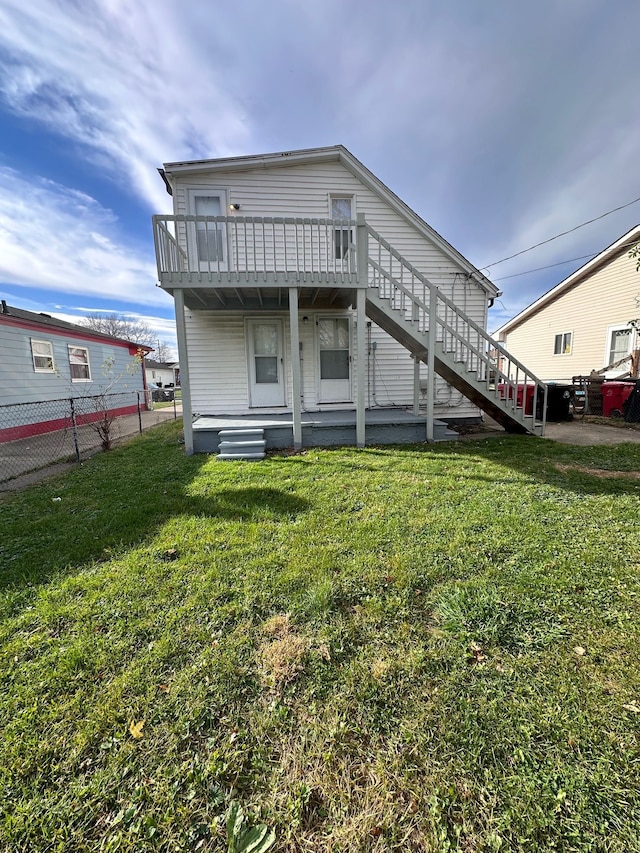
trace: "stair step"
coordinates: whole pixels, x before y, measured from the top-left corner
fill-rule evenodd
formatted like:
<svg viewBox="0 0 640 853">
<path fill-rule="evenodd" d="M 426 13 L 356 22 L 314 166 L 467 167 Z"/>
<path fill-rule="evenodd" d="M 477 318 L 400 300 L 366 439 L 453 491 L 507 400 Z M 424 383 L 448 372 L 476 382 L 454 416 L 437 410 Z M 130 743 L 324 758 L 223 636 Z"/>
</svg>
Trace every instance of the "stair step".
<svg viewBox="0 0 640 853">
<path fill-rule="evenodd" d="M 245 449 L 249 450 L 254 449 L 264 449 L 266 446 L 266 442 L 264 439 L 260 440 L 232 440 L 226 439 L 220 442 L 220 448 L 224 450 L 230 449 L 231 447 L 239 449 Z"/>
<path fill-rule="evenodd" d="M 227 460 L 235 460 L 258 461 L 264 459 L 266 454 L 263 452 L 248 453 L 244 452 L 237 453 L 229 452 L 217 453 L 216 459 L 224 461 Z"/>
<path fill-rule="evenodd" d="M 264 428 L 248 428 L 238 427 L 220 430 L 218 434 L 219 444 L 217 459 L 222 460 L 237 460 L 258 461 L 265 458 L 266 441 L 264 437 Z"/>
</svg>

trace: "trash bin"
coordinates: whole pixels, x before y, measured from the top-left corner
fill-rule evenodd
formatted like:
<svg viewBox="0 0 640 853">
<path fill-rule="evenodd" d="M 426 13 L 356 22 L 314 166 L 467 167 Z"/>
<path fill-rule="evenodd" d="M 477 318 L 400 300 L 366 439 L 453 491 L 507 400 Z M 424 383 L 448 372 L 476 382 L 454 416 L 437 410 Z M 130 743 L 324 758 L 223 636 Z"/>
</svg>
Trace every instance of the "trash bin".
<svg viewBox="0 0 640 853">
<path fill-rule="evenodd" d="M 548 383 L 547 388 L 547 408 L 546 413 L 548 421 L 571 421 L 573 417 L 570 413 L 570 407 L 572 396 L 572 386 L 555 383 Z"/>
<path fill-rule="evenodd" d="M 631 393 L 624 404 L 624 418 L 626 422 L 635 423 L 640 422 L 640 380 L 636 380 Z"/>
<path fill-rule="evenodd" d="M 623 418 L 624 404 L 634 389 L 635 385 L 635 381 L 605 381 L 602 386 L 602 413 L 604 417 L 619 418 Z"/>
<path fill-rule="evenodd" d="M 536 385 L 528 383 L 519 383 L 516 387 L 516 408 L 524 408 L 525 415 L 531 415 L 533 412 L 533 402 Z M 513 387 L 502 382 L 498 387 L 502 399 L 508 398 L 513 400 L 514 391 Z M 542 417 L 543 392 L 538 388 L 538 393 L 536 407 L 536 418 L 541 421 Z"/>
</svg>

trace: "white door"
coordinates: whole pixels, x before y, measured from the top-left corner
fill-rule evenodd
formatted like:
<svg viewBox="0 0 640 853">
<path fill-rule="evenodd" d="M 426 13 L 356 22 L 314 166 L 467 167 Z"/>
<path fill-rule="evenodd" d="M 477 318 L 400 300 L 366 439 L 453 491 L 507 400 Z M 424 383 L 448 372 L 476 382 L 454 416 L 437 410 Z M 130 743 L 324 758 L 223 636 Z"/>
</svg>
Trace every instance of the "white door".
<svg viewBox="0 0 640 853">
<path fill-rule="evenodd" d="M 247 321 L 248 358 L 249 364 L 250 406 L 255 407 L 285 406 L 285 394 L 282 319 L 252 319 Z"/>
<path fill-rule="evenodd" d="M 224 223 L 201 219 L 194 223 L 190 222 L 189 247 L 190 269 L 200 271 L 208 271 L 213 272 L 224 271 L 228 269 L 226 230 Z M 225 211 L 224 198 L 221 193 L 197 193 L 192 191 L 190 195 L 190 208 L 199 217 L 216 217 L 223 216 Z"/>
<path fill-rule="evenodd" d="M 348 317 L 319 317 L 317 325 L 319 362 L 318 366 L 319 376 L 319 403 L 352 402 L 351 379 L 350 322 Z"/>
</svg>

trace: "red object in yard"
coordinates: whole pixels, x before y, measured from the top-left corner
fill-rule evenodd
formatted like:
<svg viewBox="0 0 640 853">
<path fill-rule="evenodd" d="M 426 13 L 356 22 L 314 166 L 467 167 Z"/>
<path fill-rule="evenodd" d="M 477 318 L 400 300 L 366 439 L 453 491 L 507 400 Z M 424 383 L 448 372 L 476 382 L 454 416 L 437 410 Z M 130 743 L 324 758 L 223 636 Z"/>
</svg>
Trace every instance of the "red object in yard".
<svg viewBox="0 0 640 853">
<path fill-rule="evenodd" d="M 635 387 L 635 381 L 605 381 L 602 385 L 602 413 L 604 417 L 623 418 L 623 405 Z"/>
<path fill-rule="evenodd" d="M 533 400 L 535 388 L 534 384 L 519 383 L 517 386 L 516 399 L 516 407 L 521 408 L 523 405 L 523 396 L 526 402 L 525 409 L 525 414 L 530 416 L 533 412 Z M 508 399 L 513 399 L 513 387 L 504 383 L 500 383 L 498 387 L 501 396 L 504 400 L 507 396 L 508 389 Z"/>
</svg>

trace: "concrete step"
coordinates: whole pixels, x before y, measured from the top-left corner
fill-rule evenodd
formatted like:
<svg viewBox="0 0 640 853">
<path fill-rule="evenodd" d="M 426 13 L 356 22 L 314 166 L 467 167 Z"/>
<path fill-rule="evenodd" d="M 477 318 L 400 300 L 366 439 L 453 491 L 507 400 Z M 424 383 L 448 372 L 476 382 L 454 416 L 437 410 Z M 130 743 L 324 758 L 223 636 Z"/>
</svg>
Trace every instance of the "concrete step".
<svg viewBox="0 0 640 853">
<path fill-rule="evenodd" d="M 263 452 L 241 452 L 237 453 L 231 452 L 223 452 L 217 454 L 216 459 L 224 461 L 227 460 L 234 460 L 257 461 L 264 459 L 266 454 Z"/>
<path fill-rule="evenodd" d="M 254 438 L 262 438 L 264 433 L 263 428 L 249 428 L 237 427 L 235 428 L 224 429 L 219 431 L 219 437 L 221 441 L 227 438 L 237 439 L 241 437 L 247 437 L 247 439 Z"/>
<path fill-rule="evenodd" d="M 265 458 L 266 441 L 264 437 L 264 430 L 260 428 L 239 428 L 221 430 L 218 435 L 219 439 L 219 445 L 217 459 L 222 460 L 237 460 L 258 461 Z"/>
<path fill-rule="evenodd" d="M 226 451 L 234 448 L 238 450 L 263 450 L 266 446 L 266 442 L 264 439 L 258 440 L 251 440 L 247 441 L 243 440 L 237 440 L 225 439 L 220 442 L 220 449 Z"/>
<path fill-rule="evenodd" d="M 434 441 L 450 441 L 459 439 L 459 434 L 453 430 L 450 430 L 445 422 L 440 420 L 434 419 L 433 426 L 434 424 Z"/>
</svg>

